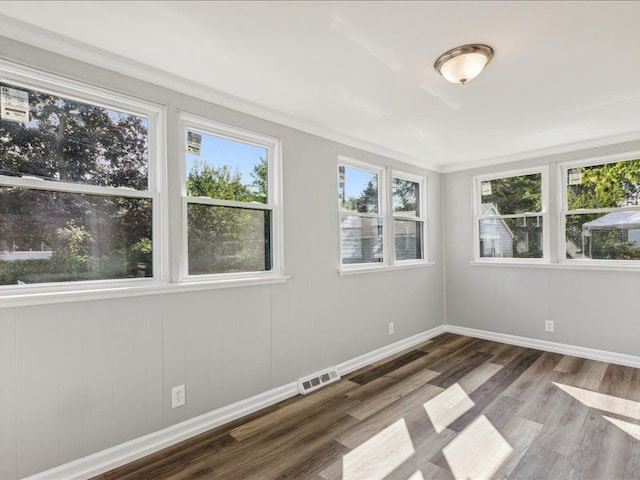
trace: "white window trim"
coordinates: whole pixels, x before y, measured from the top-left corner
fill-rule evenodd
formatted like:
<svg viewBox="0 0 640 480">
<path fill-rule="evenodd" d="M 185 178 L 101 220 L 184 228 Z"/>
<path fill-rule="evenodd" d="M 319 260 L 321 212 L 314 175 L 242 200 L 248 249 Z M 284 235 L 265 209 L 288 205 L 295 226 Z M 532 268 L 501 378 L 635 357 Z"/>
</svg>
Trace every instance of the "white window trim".
<svg viewBox="0 0 640 480">
<path fill-rule="evenodd" d="M 429 229 L 428 225 L 429 221 L 429 216 L 427 199 L 428 191 L 428 177 L 408 173 L 400 170 L 392 169 L 390 177 L 389 198 L 390 205 L 389 209 L 391 218 L 392 230 L 390 234 L 392 245 L 393 261 L 396 266 L 402 266 L 430 264 L 429 259 L 429 244 L 427 236 Z M 422 222 L 421 235 L 422 233 L 421 258 L 419 259 L 399 260 L 395 259 L 395 232 L 393 229 L 393 222 L 395 219 Z M 420 216 L 413 217 L 395 213 L 393 209 L 393 180 L 396 178 L 417 183 L 419 187 L 419 206 Z"/>
<path fill-rule="evenodd" d="M 148 122 L 148 190 L 138 190 L 122 187 L 107 187 L 68 182 L 56 182 L 26 176 L 22 177 L 0 176 L 0 184 L 32 189 L 135 198 L 148 198 L 152 201 L 153 269 L 154 277 L 148 278 L 113 279 L 43 283 L 24 285 L 0 285 L 0 297 L 5 305 L 12 301 L 22 304 L 42 303 L 41 299 L 45 297 L 56 298 L 85 291 L 115 291 L 125 288 L 155 288 L 166 283 L 168 268 L 166 249 L 168 237 L 166 225 L 167 200 L 166 189 L 166 177 L 164 173 L 165 157 L 165 143 L 161 133 L 165 131 L 166 106 L 141 100 L 137 98 L 93 85 L 0 59 L 0 81 L 14 86 L 50 94 L 146 118 Z"/>
<path fill-rule="evenodd" d="M 359 169 L 378 175 L 378 213 L 374 214 L 362 212 L 343 211 L 338 203 L 337 214 L 338 239 L 339 263 L 339 271 L 375 271 L 383 268 L 389 265 L 388 260 L 390 251 L 386 239 L 386 233 L 389 227 L 389 222 L 387 213 L 388 205 L 385 199 L 388 188 L 386 171 L 385 167 L 369 163 L 339 154 L 337 167 L 342 165 Z M 343 215 L 351 215 L 366 218 L 375 218 L 382 219 L 383 237 L 383 262 L 375 262 L 346 265 L 341 263 L 343 257 L 341 235 L 341 219 Z"/>
<path fill-rule="evenodd" d="M 474 240 L 473 251 L 474 259 L 471 264 L 520 265 L 532 264 L 536 265 L 550 263 L 550 228 L 548 219 L 549 181 L 548 167 L 544 165 L 530 168 L 497 172 L 473 177 L 473 194 L 472 198 L 473 206 L 473 236 Z M 481 198 L 481 183 L 498 179 L 529 175 L 541 173 L 541 212 L 526 212 L 522 214 L 509 214 L 492 217 L 500 219 L 507 218 L 534 217 L 542 216 L 543 226 L 543 258 L 497 258 L 480 256 L 480 230 L 479 226 L 480 220 L 487 217 L 482 217 L 480 212 Z"/>
<path fill-rule="evenodd" d="M 182 255 L 176 269 L 179 273 L 178 282 L 186 284 L 204 283 L 215 284 L 222 282 L 237 283 L 245 280 L 251 284 L 262 281 L 285 280 L 284 271 L 284 257 L 282 213 L 282 171 L 281 142 L 280 138 L 259 133 L 179 110 L 179 138 L 177 154 L 181 170 L 180 180 L 181 184 L 181 222 L 179 231 L 174 233 L 172 246 L 177 246 Z M 272 259 L 271 270 L 266 271 L 189 275 L 188 270 L 188 250 L 187 207 L 189 203 L 267 210 L 271 211 L 271 234 L 270 243 Z M 188 197 L 186 190 L 186 153 L 185 133 L 187 129 L 228 139 L 267 148 L 268 194 L 268 204 L 257 204 L 200 197 Z"/>
<path fill-rule="evenodd" d="M 568 170 L 576 168 L 635 160 L 640 158 L 640 150 L 619 154 L 591 157 L 581 160 L 559 163 L 558 168 L 558 235 L 557 242 L 558 248 L 559 266 L 566 268 L 589 268 L 605 270 L 640 270 L 640 260 L 617 260 L 595 259 L 566 259 L 566 216 L 570 214 L 603 213 L 615 211 L 640 211 L 640 206 L 632 207 L 587 209 L 582 209 L 569 211 L 567 207 L 567 180 Z"/>
<path fill-rule="evenodd" d="M 375 272 L 390 271 L 409 268 L 434 266 L 434 262 L 429 261 L 427 236 L 428 230 L 428 212 L 427 191 L 428 177 L 408 173 L 385 166 L 367 162 L 344 155 L 337 155 L 337 167 L 342 165 L 367 171 L 378 175 L 378 200 L 379 214 L 372 214 L 340 210 L 339 204 L 337 210 L 337 237 L 339 257 L 338 262 L 338 272 L 340 276 Z M 381 218 L 383 222 L 383 262 L 352 264 L 342 264 L 341 219 L 342 214 L 373 218 Z M 393 227 L 394 218 L 423 221 L 423 259 L 395 261 L 395 241 Z M 419 183 L 422 195 L 420 200 L 422 213 L 420 217 L 394 216 L 393 211 L 392 186 L 393 178 L 399 178 Z"/>
</svg>

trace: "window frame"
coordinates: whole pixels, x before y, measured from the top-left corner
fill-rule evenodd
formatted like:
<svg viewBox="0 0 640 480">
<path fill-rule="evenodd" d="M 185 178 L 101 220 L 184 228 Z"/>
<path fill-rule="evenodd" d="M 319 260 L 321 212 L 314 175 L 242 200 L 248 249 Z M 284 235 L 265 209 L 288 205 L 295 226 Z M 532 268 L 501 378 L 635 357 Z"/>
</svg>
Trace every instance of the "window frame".
<svg viewBox="0 0 640 480">
<path fill-rule="evenodd" d="M 168 269 L 168 264 L 166 252 L 167 240 L 165 221 L 167 202 L 165 191 L 166 177 L 164 173 L 165 157 L 164 139 L 160 133 L 165 131 L 166 108 L 162 105 L 59 75 L 52 74 L 0 59 L 0 83 L 6 83 L 16 87 L 32 90 L 128 114 L 144 117 L 147 121 L 148 174 L 146 190 L 136 190 L 126 187 L 114 187 L 48 180 L 27 176 L 19 177 L 0 175 L 0 185 L 28 189 L 93 195 L 105 197 L 136 198 L 146 198 L 152 201 L 152 247 L 153 277 L 50 282 L 22 285 L 0 285 L 0 298 L 7 298 L 16 296 L 25 297 L 30 295 L 61 294 L 72 292 L 159 285 L 165 282 Z"/>
<path fill-rule="evenodd" d="M 390 178 L 391 186 L 389 195 L 391 204 L 390 211 L 392 228 L 391 237 L 393 243 L 392 247 L 393 259 L 394 264 L 399 265 L 420 265 L 428 262 L 428 239 L 427 235 L 428 231 L 427 226 L 429 216 L 428 213 L 428 205 L 426 200 L 428 189 L 428 177 L 408 173 L 401 170 L 392 169 Z M 394 220 L 405 220 L 418 222 L 422 222 L 421 233 L 422 237 L 421 248 L 421 258 L 401 260 L 396 259 L 395 238 L 395 229 Z M 393 209 L 393 183 L 396 178 L 402 180 L 413 182 L 418 184 L 419 192 L 418 204 L 420 215 L 414 217 L 410 216 L 397 214 Z"/>
<path fill-rule="evenodd" d="M 497 172 L 483 175 L 477 175 L 473 177 L 473 237 L 474 241 L 473 250 L 473 263 L 482 264 L 550 264 L 550 246 L 549 205 L 548 166 L 537 166 L 529 168 Z M 527 218 L 530 217 L 542 217 L 542 237 L 543 245 L 541 258 L 493 257 L 482 257 L 480 250 L 480 220 L 492 219 Z M 480 207 L 482 203 L 481 186 L 482 182 L 514 177 L 525 176 L 535 174 L 541 174 L 541 210 L 537 212 L 525 212 L 521 214 L 509 214 L 494 216 L 482 216 Z"/>
<path fill-rule="evenodd" d="M 349 270 L 376 269 L 383 267 L 387 264 L 390 252 L 386 239 L 386 233 L 389 229 L 387 214 L 388 204 L 384 201 L 386 194 L 382 195 L 387 189 L 386 168 L 359 160 L 344 156 L 339 156 L 336 171 L 338 175 L 337 179 L 339 189 L 339 167 L 342 166 L 354 168 L 378 175 L 378 213 L 357 212 L 346 210 L 342 210 L 339 203 L 337 208 L 338 216 L 338 239 L 339 261 L 339 269 L 345 271 Z M 374 218 L 382 220 L 382 248 L 383 262 L 372 262 L 353 264 L 342 264 L 343 255 L 341 233 L 342 230 L 341 221 L 343 215 L 350 215 L 365 218 Z"/>
<path fill-rule="evenodd" d="M 211 283 L 255 282 L 257 280 L 275 280 L 284 278 L 284 258 L 282 212 L 282 138 L 260 133 L 180 110 L 178 110 L 179 135 L 178 156 L 181 171 L 180 180 L 180 196 L 181 210 L 179 236 L 174 236 L 174 245 L 180 252 L 178 282 L 186 284 Z M 266 271 L 218 273 L 195 275 L 190 275 L 188 271 L 188 214 L 187 209 L 189 204 L 198 204 L 229 207 L 246 208 L 254 210 L 271 211 L 270 239 L 271 257 L 271 269 Z M 266 148 L 267 152 L 267 188 L 268 198 L 266 204 L 187 196 L 186 189 L 186 151 L 187 147 L 185 139 L 187 130 Z"/>
<path fill-rule="evenodd" d="M 640 260 L 588 259 L 574 259 L 566 258 L 567 239 L 566 234 L 566 216 L 574 214 L 605 213 L 617 211 L 640 211 L 640 205 L 628 207 L 568 210 L 567 179 L 568 171 L 575 168 L 622 162 L 640 159 L 640 151 L 636 150 L 617 154 L 606 155 L 559 163 L 558 168 L 558 183 L 559 187 L 558 198 L 558 230 L 559 234 L 557 240 L 559 264 L 568 267 L 599 267 L 628 270 L 640 269 Z"/>
<path fill-rule="evenodd" d="M 347 275 L 380 271 L 395 270 L 404 268 L 431 266 L 435 263 L 429 260 L 428 238 L 429 204 L 427 197 L 428 176 L 408 173 L 402 170 L 396 169 L 389 165 L 383 165 L 367 162 L 345 155 L 338 154 L 336 168 L 336 187 L 339 188 L 339 167 L 343 165 L 378 174 L 378 202 L 379 214 L 373 214 L 343 210 L 337 205 L 337 217 L 338 271 L 339 275 Z M 392 184 L 394 177 L 419 183 L 421 196 L 420 201 L 421 213 L 420 217 L 415 217 L 415 221 L 423 221 L 423 232 L 422 259 L 400 260 L 395 260 L 395 239 L 393 223 L 394 219 L 414 220 L 414 217 L 402 216 L 395 216 L 393 210 Z M 357 264 L 343 264 L 342 260 L 341 221 L 342 215 L 354 215 L 369 218 L 382 218 L 383 261 Z"/>
</svg>

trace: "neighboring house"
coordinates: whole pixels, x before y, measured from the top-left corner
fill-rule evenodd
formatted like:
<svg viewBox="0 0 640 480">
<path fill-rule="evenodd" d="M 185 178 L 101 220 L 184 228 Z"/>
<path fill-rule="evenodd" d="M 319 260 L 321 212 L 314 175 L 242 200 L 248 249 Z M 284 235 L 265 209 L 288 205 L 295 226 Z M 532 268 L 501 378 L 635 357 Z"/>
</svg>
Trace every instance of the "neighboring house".
<svg viewBox="0 0 640 480">
<path fill-rule="evenodd" d="M 376 219 L 367 218 L 353 215 L 341 217 L 341 226 L 342 236 L 341 243 L 343 264 L 358 263 L 376 263 L 382 261 L 382 241 L 381 230 L 382 226 L 378 226 Z"/>
<path fill-rule="evenodd" d="M 480 257 L 502 257 L 509 258 L 513 257 L 513 246 L 514 234 L 504 221 L 498 218 L 490 219 L 485 218 L 480 223 Z M 495 205 L 491 203 L 481 205 L 481 216 L 485 216 L 500 215 Z"/>
</svg>

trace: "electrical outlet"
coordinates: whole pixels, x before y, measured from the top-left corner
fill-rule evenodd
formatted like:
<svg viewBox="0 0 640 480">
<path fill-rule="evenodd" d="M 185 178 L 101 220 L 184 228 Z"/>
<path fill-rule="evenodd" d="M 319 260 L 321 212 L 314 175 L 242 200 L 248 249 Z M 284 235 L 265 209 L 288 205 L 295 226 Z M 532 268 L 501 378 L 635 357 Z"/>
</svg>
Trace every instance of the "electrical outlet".
<svg viewBox="0 0 640 480">
<path fill-rule="evenodd" d="M 545 320 L 545 331 L 548 332 L 554 332 L 554 321 L 549 320 Z"/>
<path fill-rule="evenodd" d="M 181 385 L 172 388 L 172 408 L 183 406 L 186 402 L 185 385 Z"/>
<path fill-rule="evenodd" d="M 395 334 L 394 333 L 394 322 L 390 322 L 388 326 L 388 331 L 389 335 Z"/>
</svg>

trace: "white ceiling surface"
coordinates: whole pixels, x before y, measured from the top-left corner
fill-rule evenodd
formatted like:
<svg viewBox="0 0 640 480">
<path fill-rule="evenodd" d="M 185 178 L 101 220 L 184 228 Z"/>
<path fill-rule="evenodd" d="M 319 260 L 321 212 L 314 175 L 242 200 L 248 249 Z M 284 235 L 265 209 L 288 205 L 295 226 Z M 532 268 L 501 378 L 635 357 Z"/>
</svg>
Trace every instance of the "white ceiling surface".
<svg viewBox="0 0 640 480">
<path fill-rule="evenodd" d="M 478 163 L 492 163 L 582 142 L 605 144 L 619 138 L 640 138 L 640 2 L 202 2 L 4 2 L 0 2 L 0 21 L 31 25 L 162 71 L 260 107 L 284 115 L 285 123 L 337 134 L 396 154 L 398 158 L 450 170 Z M 478 78 L 464 86 L 447 83 L 432 67 L 438 55 L 455 46 L 474 42 L 490 44 L 496 52 L 494 59 Z M 47 48 L 47 43 L 35 34 L 16 39 Z M 93 51 L 95 63 L 101 65 L 109 58 Z M 17 31 L 0 28 L 1 36 Z"/>
</svg>

